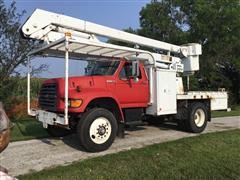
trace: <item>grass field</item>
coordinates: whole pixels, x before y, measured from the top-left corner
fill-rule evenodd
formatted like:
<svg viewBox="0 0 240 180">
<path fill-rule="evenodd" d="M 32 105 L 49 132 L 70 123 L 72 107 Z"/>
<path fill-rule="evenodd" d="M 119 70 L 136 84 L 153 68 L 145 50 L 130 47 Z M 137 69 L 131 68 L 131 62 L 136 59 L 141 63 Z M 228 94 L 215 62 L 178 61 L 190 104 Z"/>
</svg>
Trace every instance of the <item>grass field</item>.
<svg viewBox="0 0 240 180">
<path fill-rule="evenodd" d="M 48 137 L 49 136 L 45 129 L 43 128 L 41 123 L 34 119 L 28 118 L 30 119 L 18 120 L 14 121 L 15 126 L 11 132 L 11 141 L 29 140 L 30 139 L 41 138 Z"/>
<path fill-rule="evenodd" d="M 239 151 L 240 147 L 240 130 L 229 131 L 206 134 L 195 137 L 187 138 L 165 143 L 153 145 L 144 148 L 132 150 L 90 159 L 75 163 L 71 165 L 58 167 L 18 177 L 20 179 L 42 179 L 46 180 L 73 179 L 149 179 L 240 179 L 240 155 Z"/>
<path fill-rule="evenodd" d="M 212 113 L 212 117 L 219 117 L 234 116 L 240 116 L 240 105 L 238 106 L 236 106 L 232 107 L 231 111 L 230 112 L 224 111 L 213 111 Z"/>
</svg>

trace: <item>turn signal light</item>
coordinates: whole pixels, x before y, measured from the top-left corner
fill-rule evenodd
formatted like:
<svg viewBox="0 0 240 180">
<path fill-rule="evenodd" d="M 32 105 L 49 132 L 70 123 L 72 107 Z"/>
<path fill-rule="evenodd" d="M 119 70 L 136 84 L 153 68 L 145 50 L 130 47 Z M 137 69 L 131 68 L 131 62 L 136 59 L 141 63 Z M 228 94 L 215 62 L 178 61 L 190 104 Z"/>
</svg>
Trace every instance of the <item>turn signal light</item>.
<svg viewBox="0 0 240 180">
<path fill-rule="evenodd" d="M 73 108 L 77 108 L 81 106 L 83 101 L 81 100 L 83 99 L 72 99 L 70 100 L 69 101 L 69 106 Z"/>
</svg>

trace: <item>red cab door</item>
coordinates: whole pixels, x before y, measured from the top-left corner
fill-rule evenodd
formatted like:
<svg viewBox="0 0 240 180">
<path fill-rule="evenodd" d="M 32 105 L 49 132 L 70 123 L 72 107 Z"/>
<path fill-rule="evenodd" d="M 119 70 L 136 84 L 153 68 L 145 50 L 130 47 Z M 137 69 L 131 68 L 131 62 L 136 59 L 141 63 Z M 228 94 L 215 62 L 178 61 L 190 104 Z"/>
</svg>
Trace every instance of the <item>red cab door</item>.
<svg viewBox="0 0 240 180">
<path fill-rule="evenodd" d="M 122 108 L 139 107 L 146 107 L 149 101 L 149 89 L 147 76 L 146 76 L 144 68 L 142 64 L 140 64 L 139 69 L 140 74 L 139 72 L 138 80 L 134 80 L 134 79 L 130 77 L 132 70 L 132 64 L 127 62 L 126 62 L 122 65 L 121 70 L 120 70 L 116 79 L 116 95 L 122 107 Z"/>
</svg>

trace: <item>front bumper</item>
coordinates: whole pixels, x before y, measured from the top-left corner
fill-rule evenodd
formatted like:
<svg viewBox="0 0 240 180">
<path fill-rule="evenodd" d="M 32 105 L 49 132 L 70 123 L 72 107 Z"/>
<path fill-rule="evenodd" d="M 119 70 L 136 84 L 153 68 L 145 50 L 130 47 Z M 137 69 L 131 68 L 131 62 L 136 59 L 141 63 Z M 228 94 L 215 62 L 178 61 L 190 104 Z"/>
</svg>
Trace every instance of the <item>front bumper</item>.
<svg viewBox="0 0 240 180">
<path fill-rule="evenodd" d="M 60 125 L 67 126 L 69 125 L 65 123 L 64 115 L 60 115 L 55 113 L 42 110 L 37 110 L 37 117 L 38 121 L 39 121 L 43 123 L 43 127 L 46 128 L 47 128 L 48 125 L 58 125 L 56 124 Z"/>
</svg>

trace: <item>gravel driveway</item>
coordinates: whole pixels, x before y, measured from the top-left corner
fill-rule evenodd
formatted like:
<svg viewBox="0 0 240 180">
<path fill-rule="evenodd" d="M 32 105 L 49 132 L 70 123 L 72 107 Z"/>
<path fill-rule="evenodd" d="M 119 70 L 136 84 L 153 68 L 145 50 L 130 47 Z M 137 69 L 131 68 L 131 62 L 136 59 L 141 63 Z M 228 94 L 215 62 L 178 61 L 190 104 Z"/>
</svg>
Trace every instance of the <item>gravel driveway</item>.
<svg viewBox="0 0 240 180">
<path fill-rule="evenodd" d="M 90 153 L 84 152 L 82 148 L 78 144 L 77 139 L 74 134 L 64 138 L 56 139 L 49 138 L 43 139 L 39 139 L 24 141 L 10 143 L 8 147 L 0 156 L 0 164 L 8 169 L 10 174 L 16 176 L 21 174 L 25 174 L 30 172 L 39 171 L 45 168 L 51 167 L 59 165 L 66 165 L 71 163 L 75 161 L 86 159 L 91 157 L 100 156 L 107 154 L 114 153 L 127 150 L 134 148 L 139 148 L 147 145 L 169 141 L 170 141 L 186 137 L 196 136 L 198 134 L 187 133 L 177 130 L 176 126 L 169 124 L 170 125 L 162 124 L 164 125 L 152 126 L 140 126 L 133 129 L 129 129 L 124 133 L 126 134 L 124 139 L 117 138 L 111 148 L 103 152 L 97 153 Z M 208 124 L 207 128 L 204 133 L 234 129 L 240 129 L 240 116 L 236 117 L 215 118 Z"/>
</svg>

